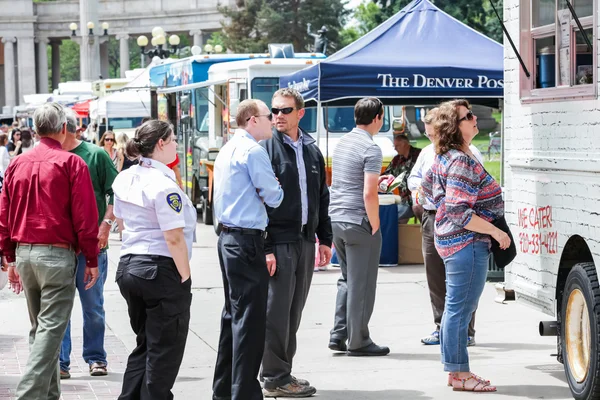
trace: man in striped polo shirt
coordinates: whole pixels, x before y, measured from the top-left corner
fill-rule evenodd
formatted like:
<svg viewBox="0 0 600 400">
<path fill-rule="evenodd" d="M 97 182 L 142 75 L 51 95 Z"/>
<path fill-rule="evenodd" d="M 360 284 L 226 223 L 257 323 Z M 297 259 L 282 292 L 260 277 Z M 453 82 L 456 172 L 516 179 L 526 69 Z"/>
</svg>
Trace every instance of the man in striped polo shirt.
<svg viewBox="0 0 600 400">
<path fill-rule="evenodd" d="M 389 347 L 376 345 L 370 338 L 368 324 L 373 311 L 382 239 L 380 229 L 378 193 L 378 180 L 382 166 L 382 152 L 372 139 L 382 128 L 384 121 L 384 106 L 378 98 L 363 98 L 357 102 L 354 112 L 356 128 L 342 137 L 333 154 L 332 179 L 329 214 L 332 222 L 334 242 L 340 263 L 342 275 L 339 279 L 334 326 L 330 334 L 329 349 L 336 351 L 347 351 L 348 356 L 383 356 L 389 353 Z"/>
</svg>

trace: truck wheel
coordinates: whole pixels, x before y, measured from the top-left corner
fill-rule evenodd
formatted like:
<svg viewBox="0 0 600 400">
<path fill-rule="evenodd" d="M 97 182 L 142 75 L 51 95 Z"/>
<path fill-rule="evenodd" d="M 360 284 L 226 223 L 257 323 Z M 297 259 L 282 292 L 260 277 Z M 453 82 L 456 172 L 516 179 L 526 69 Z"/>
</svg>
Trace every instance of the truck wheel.
<svg viewBox="0 0 600 400">
<path fill-rule="evenodd" d="M 568 275 L 563 295 L 561 307 L 561 328 L 560 332 L 566 377 L 574 398 L 578 400 L 585 400 L 600 399 L 600 333 L 599 329 L 600 317 L 600 289 L 595 264 L 589 262 L 576 264 Z"/>
<path fill-rule="evenodd" d="M 212 225 L 213 223 L 213 216 L 212 207 L 208 207 L 208 200 L 204 199 L 202 202 L 202 219 L 204 224 L 207 225 Z"/>
</svg>

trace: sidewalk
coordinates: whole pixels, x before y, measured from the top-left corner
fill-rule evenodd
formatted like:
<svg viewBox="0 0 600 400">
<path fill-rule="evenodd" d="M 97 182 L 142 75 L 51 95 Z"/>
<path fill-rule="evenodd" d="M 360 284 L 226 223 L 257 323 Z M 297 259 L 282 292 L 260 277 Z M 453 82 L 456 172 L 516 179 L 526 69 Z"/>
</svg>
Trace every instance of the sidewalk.
<svg viewBox="0 0 600 400">
<path fill-rule="evenodd" d="M 371 334 L 376 343 L 389 346 L 392 352 L 388 357 L 355 358 L 333 353 L 327 349 L 328 333 L 331 328 L 339 270 L 333 269 L 315 274 L 298 336 L 298 353 L 295 359 L 294 375 L 309 380 L 318 390 L 317 397 L 325 400 L 382 400 L 461 399 L 470 398 L 472 394 L 456 392 L 445 386 L 446 376 L 439 361 L 439 346 L 423 346 L 419 340 L 434 329 L 423 267 L 418 265 L 380 269 L 375 310 L 370 324 Z M 556 338 L 538 336 L 537 322 L 550 317 L 517 304 L 501 305 L 494 302 L 495 293 L 493 285 L 488 284 L 483 294 L 477 316 L 477 346 L 469 349 L 473 371 L 491 380 L 500 388 L 493 398 L 510 399 L 571 399 L 562 367 L 551 354 L 556 352 Z M 211 227 L 199 224 L 192 265 L 193 293 L 192 316 L 184 360 L 174 390 L 175 398 L 210 400 L 223 300 L 223 291 L 216 249 L 216 237 Z M 81 357 L 82 326 L 80 302 L 75 300 L 72 330 L 73 338 L 72 379 L 62 381 L 63 399 L 117 399 L 127 356 L 136 343 L 130 327 L 126 305 L 114 280 L 120 244 L 112 239 L 109 254 L 109 276 L 105 290 L 105 306 L 107 315 L 106 348 L 108 353 L 109 373 L 107 377 L 90 377 Z M 16 296 L 3 289 L 0 293 L 0 353 L 2 369 L 0 373 L 0 399 L 11 399 L 27 358 L 27 335 L 30 327 L 24 296 Z"/>
</svg>

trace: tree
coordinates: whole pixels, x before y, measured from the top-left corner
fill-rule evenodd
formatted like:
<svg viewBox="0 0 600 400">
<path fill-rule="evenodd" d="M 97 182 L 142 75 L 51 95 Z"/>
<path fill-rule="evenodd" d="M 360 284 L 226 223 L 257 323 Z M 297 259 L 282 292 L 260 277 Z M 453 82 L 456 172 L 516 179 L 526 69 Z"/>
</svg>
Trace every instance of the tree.
<svg viewBox="0 0 600 400">
<path fill-rule="evenodd" d="M 236 9 L 225 6 L 219 7 L 219 11 L 231 22 L 222 21 L 223 33 L 223 41 L 227 49 L 236 53 L 251 52 L 263 52 L 265 49 L 265 43 L 262 32 L 258 28 L 258 14 L 264 6 L 264 0 L 246 0 L 245 3 L 238 0 Z"/>
<path fill-rule="evenodd" d="M 490 0 L 431 0 L 438 8 L 474 29 L 501 43 L 503 40 L 502 30 L 499 22 L 491 7 Z M 373 3 L 379 7 L 380 13 L 372 13 L 365 15 L 360 15 L 360 6 L 357 10 L 358 15 L 355 14 L 355 18 L 366 18 L 369 23 L 376 22 L 377 26 L 409 4 L 412 0 L 365 0 L 369 3 Z M 503 9 L 502 2 L 496 0 L 494 3 L 501 17 Z"/>
<path fill-rule="evenodd" d="M 342 48 L 353 42 L 379 25 L 382 17 L 382 10 L 375 2 L 369 1 L 368 2 L 364 2 L 359 5 L 354 12 L 353 17 L 355 22 L 355 26 L 349 26 L 343 29 L 340 33 L 340 41 Z"/>
<path fill-rule="evenodd" d="M 307 23 L 311 23 L 315 31 L 324 26 L 328 28 L 329 49 L 337 49 L 339 42 L 339 33 L 348 12 L 345 8 L 342 0 L 246 0 L 244 4 L 238 4 L 237 10 L 222 6 L 220 10 L 230 22 L 223 21 L 223 41 L 226 47 L 235 52 L 266 52 L 268 43 L 293 43 L 296 52 L 307 51 L 312 45 L 314 40 L 307 32 Z"/>
<path fill-rule="evenodd" d="M 59 48 L 60 60 L 60 82 L 73 81 L 78 81 L 80 77 L 80 51 L 79 46 L 75 41 L 69 40 L 63 40 Z M 49 81 L 52 82 L 52 70 L 51 51 L 48 51 Z"/>
</svg>

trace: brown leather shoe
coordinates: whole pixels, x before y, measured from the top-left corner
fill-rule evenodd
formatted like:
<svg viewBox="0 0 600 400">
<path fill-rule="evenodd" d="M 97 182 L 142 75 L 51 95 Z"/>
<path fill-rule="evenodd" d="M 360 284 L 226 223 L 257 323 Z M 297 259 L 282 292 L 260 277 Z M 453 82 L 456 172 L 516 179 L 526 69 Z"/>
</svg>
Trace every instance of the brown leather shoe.
<svg viewBox="0 0 600 400">
<path fill-rule="evenodd" d="M 265 398 L 283 397 L 288 398 L 301 398 L 310 397 L 316 393 L 316 389 L 311 386 L 303 386 L 293 381 L 288 384 L 278 387 L 274 389 L 263 389 L 263 394 Z"/>
</svg>

